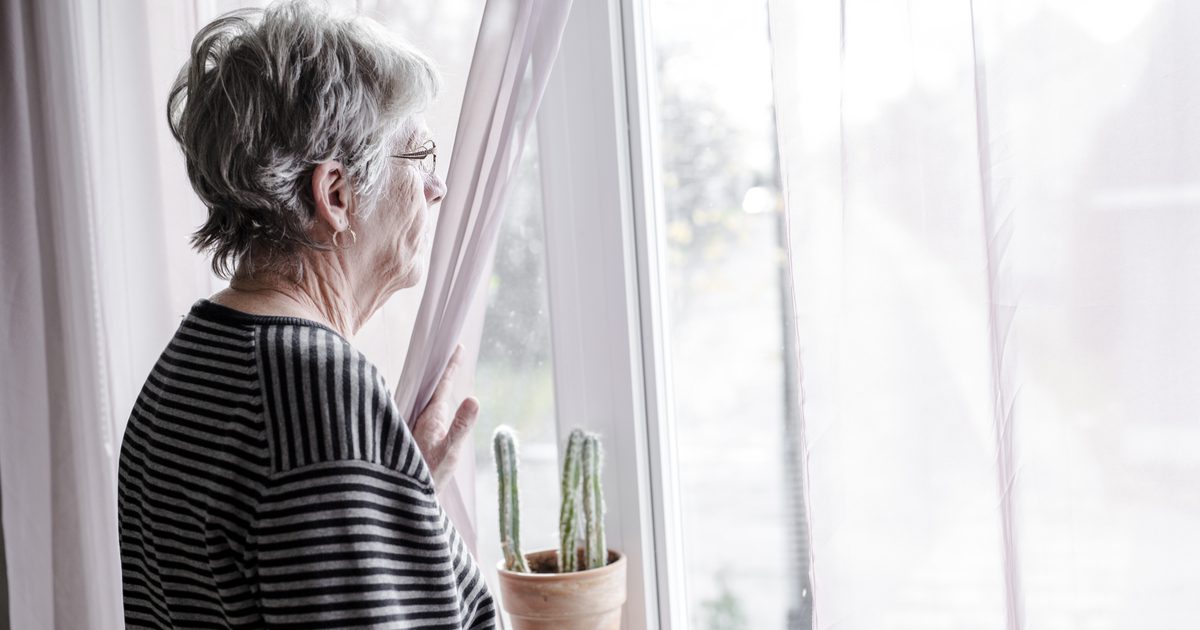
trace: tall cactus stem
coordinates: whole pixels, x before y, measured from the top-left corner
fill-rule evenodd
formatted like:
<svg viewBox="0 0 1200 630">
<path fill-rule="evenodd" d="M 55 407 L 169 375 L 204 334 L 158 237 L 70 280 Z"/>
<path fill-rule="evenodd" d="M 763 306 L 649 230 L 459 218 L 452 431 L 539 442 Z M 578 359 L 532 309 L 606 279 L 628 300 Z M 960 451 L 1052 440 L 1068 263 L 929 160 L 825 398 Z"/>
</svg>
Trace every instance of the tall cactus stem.
<svg viewBox="0 0 1200 630">
<path fill-rule="evenodd" d="M 563 464 L 561 483 L 560 534 L 559 556 L 559 569 L 561 573 L 577 571 L 576 553 L 579 524 L 578 504 L 580 496 L 581 468 L 581 453 L 586 434 L 580 429 L 575 429 L 570 434 Z"/>
<path fill-rule="evenodd" d="M 603 454 L 599 436 L 593 433 L 587 435 L 583 448 L 583 503 L 585 515 L 585 546 L 588 569 L 602 568 L 607 565 L 607 552 L 604 525 L 605 506 L 603 496 L 601 478 Z"/>
<path fill-rule="evenodd" d="M 502 549 L 504 554 L 506 569 L 510 571 L 528 573 L 529 569 L 520 547 L 520 522 L 518 472 L 518 459 L 515 435 L 509 427 L 502 425 L 496 429 L 493 437 L 494 457 L 496 463 L 499 485 L 499 525 Z"/>
</svg>

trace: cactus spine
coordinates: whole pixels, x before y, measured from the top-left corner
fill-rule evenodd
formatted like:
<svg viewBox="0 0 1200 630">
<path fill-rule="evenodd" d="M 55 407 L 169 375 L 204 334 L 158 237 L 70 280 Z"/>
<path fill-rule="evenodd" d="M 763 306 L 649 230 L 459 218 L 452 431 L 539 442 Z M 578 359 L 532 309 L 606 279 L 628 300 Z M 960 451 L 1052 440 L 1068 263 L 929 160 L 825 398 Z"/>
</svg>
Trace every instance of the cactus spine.
<svg viewBox="0 0 1200 630">
<path fill-rule="evenodd" d="M 599 436 L 593 433 L 587 435 L 583 447 L 583 501 L 586 525 L 585 540 L 587 569 L 606 567 L 608 554 L 605 540 L 604 519 L 605 509 L 601 481 L 603 454 Z"/>
<path fill-rule="evenodd" d="M 530 572 L 520 546 L 520 521 L 518 483 L 518 461 L 515 436 L 509 427 L 502 425 L 496 429 L 493 437 L 494 453 L 499 482 L 499 520 L 501 543 L 507 570 L 518 572 Z"/>
<path fill-rule="evenodd" d="M 585 434 L 581 429 L 575 429 L 570 434 L 563 464 L 561 483 L 560 533 L 559 562 L 560 573 L 572 572 L 576 570 L 576 542 L 578 535 L 578 507 L 582 472 L 581 455 Z"/>
</svg>

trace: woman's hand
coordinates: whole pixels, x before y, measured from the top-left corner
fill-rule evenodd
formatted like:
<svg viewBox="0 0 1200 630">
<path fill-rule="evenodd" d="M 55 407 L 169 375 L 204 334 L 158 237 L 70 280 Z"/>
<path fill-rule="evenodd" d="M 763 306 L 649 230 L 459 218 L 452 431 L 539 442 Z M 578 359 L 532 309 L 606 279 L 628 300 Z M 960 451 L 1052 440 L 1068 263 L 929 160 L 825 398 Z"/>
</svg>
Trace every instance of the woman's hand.
<svg viewBox="0 0 1200 630">
<path fill-rule="evenodd" d="M 436 490 L 439 494 L 452 477 L 463 441 L 477 418 L 479 407 L 478 401 L 473 397 L 466 397 L 451 417 L 453 403 L 451 391 L 453 379 L 461 361 L 463 346 L 458 344 L 447 365 L 430 401 L 419 416 L 413 435 L 432 473 Z"/>
</svg>

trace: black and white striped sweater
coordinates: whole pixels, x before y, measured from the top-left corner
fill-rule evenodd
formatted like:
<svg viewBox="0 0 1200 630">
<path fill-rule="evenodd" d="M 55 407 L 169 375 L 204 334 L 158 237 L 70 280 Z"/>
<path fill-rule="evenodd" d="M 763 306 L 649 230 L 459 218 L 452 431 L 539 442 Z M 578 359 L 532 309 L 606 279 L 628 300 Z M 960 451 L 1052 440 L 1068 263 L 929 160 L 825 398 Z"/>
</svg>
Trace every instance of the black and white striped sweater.
<svg viewBox="0 0 1200 630">
<path fill-rule="evenodd" d="M 495 604 L 477 565 L 437 501 L 429 470 L 377 368 L 334 331 L 315 322 L 296 318 L 250 315 L 202 299 L 194 305 L 154 367 L 135 404 L 124 434 L 119 463 L 119 519 L 126 623 L 129 628 L 369 628 L 488 629 L 497 627 Z"/>
</svg>

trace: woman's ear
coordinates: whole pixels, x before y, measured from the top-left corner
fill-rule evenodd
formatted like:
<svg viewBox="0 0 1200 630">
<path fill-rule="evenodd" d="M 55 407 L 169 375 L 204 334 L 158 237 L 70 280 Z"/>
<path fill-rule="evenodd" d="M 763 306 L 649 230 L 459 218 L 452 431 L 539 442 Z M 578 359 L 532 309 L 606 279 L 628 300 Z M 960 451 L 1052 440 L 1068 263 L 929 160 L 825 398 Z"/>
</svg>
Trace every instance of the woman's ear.
<svg viewBox="0 0 1200 630">
<path fill-rule="evenodd" d="M 316 217 L 319 223 L 323 223 L 333 232 L 341 232 L 349 227 L 349 217 L 353 212 L 354 198 L 347 171 L 339 161 L 331 160 L 317 165 L 312 174 L 311 183 Z"/>
</svg>

